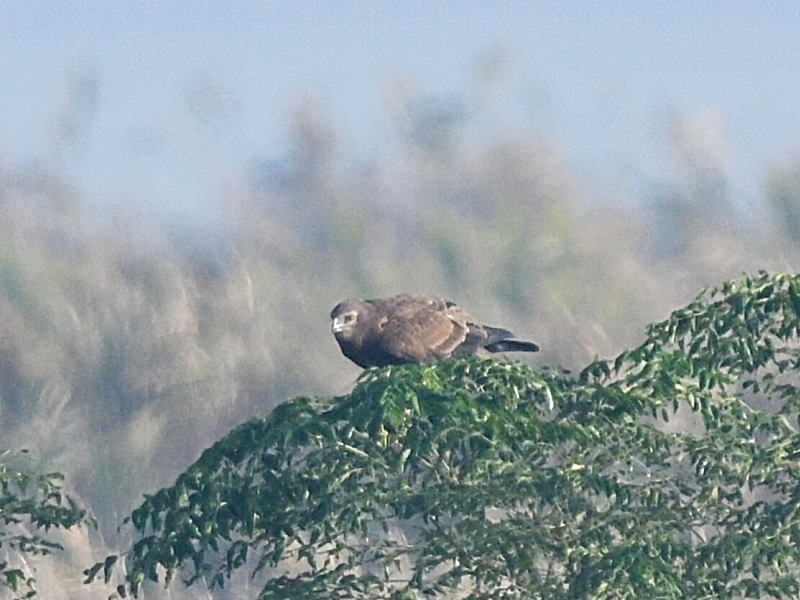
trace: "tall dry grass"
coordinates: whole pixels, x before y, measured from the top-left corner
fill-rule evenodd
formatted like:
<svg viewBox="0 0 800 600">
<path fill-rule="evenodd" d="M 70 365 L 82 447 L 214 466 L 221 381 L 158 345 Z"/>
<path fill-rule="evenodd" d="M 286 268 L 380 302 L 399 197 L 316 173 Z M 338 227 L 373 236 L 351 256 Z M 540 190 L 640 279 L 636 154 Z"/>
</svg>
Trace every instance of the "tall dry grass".
<svg viewBox="0 0 800 600">
<path fill-rule="evenodd" d="M 456 299 L 485 321 L 505 326 L 539 342 L 544 350 L 532 362 L 577 367 L 595 354 L 609 355 L 639 340 L 646 323 L 665 316 L 704 287 L 748 269 L 796 270 L 800 180 L 796 161 L 775 167 L 757 207 L 743 215 L 731 206 L 729 168 L 706 120 L 677 116 L 657 143 L 671 151 L 671 176 L 656 186 L 624 185 L 613 198 L 585 200 L 594 182 L 577 175 L 557 143 L 531 128 L 487 136 L 469 99 L 442 104 L 403 89 L 393 98 L 383 145 L 367 162 L 349 159 L 334 124 L 317 103 L 303 100 L 287 124 L 289 144 L 284 159 L 264 168 L 223 175 L 215 192 L 217 225 L 201 233 L 154 223 L 145 211 L 100 206 L 88 200 L 60 158 L 31 169 L 8 160 L 0 166 L 0 433 L 3 447 L 28 447 L 43 465 L 64 471 L 71 487 L 93 511 L 101 524 L 98 533 L 68 533 L 66 559 L 40 565 L 42 598 L 87 597 L 72 567 L 118 544 L 115 527 L 143 494 L 167 483 L 213 441 L 247 417 L 263 414 L 290 395 L 344 393 L 359 372 L 340 355 L 329 333 L 327 312 L 340 298 L 405 291 L 438 293 Z"/>
</svg>

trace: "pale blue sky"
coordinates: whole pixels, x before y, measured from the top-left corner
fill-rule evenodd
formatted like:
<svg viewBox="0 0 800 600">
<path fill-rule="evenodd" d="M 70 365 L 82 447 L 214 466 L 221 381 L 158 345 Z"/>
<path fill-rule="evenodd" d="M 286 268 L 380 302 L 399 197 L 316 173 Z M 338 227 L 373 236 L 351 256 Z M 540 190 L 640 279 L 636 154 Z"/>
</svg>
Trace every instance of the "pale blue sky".
<svg viewBox="0 0 800 600">
<path fill-rule="evenodd" d="M 81 150 L 70 157 L 70 167 L 91 195 L 115 197 L 138 185 L 157 202 L 189 207 L 211 182 L 206 178 L 217 169 L 248 164 L 280 153 L 287 113 L 293 101 L 308 91 L 317 94 L 354 152 L 368 156 L 377 146 L 387 85 L 393 76 L 408 75 L 421 90 L 444 95 L 463 92 L 477 57 L 488 48 L 504 48 L 511 60 L 511 74 L 496 102 L 497 124 L 519 122 L 548 131 L 581 172 L 598 173 L 619 162 L 636 161 L 637 146 L 657 136 L 657 119 L 669 110 L 712 112 L 724 118 L 736 157 L 738 184 L 745 195 L 755 193 L 765 166 L 800 148 L 800 4 L 795 0 L 764 2 L 715 1 L 563 2 L 352 2 L 209 2 L 95 1 L 65 2 L 5 0 L 0 4 L 0 153 L 17 161 L 46 156 L 48 124 L 61 100 L 67 73 L 90 68 L 99 78 L 97 115 Z M 206 79 L 229 91 L 237 109 L 217 130 L 198 139 L 184 107 L 185 89 Z"/>
</svg>

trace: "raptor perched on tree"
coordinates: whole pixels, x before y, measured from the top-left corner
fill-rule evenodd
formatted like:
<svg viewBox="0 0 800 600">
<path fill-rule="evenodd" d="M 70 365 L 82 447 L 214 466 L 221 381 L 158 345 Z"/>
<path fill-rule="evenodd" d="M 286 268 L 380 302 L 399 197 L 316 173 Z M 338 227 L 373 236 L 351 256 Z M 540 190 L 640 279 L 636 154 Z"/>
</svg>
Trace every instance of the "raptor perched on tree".
<svg viewBox="0 0 800 600">
<path fill-rule="evenodd" d="M 435 297 L 401 294 L 390 298 L 361 300 L 352 299 L 341 302 L 331 312 L 332 330 L 343 354 L 361 367 L 433 361 L 457 356 L 472 355 L 486 356 L 491 353 L 514 351 L 536 352 L 539 348 L 534 342 L 516 340 L 510 331 L 479 324 L 467 313 L 451 301 Z"/>
</svg>

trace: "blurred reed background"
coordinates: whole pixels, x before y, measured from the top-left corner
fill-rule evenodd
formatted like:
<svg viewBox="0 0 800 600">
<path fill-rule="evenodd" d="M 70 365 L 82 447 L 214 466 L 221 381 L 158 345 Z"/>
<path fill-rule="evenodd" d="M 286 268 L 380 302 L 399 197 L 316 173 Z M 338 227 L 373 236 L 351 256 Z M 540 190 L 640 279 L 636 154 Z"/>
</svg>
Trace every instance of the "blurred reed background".
<svg viewBox="0 0 800 600">
<path fill-rule="evenodd" d="M 67 77 L 62 94 L 53 97 L 50 135 L 40 161 L 22 159 L 0 142 L 0 447 L 31 449 L 34 463 L 66 473 L 68 485 L 92 510 L 100 522 L 99 532 L 69 534 L 67 557 L 38 567 L 42 598 L 104 596 L 107 592 L 81 589 L 79 571 L 116 543 L 116 526 L 145 493 L 168 483 L 209 445 L 241 421 L 264 414 L 290 395 L 346 393 L 359 371 L 341 356 L 329 331 L 328 312 L 340 299 L 353 296 L 382 296 L 403 291 L 440 294 L 458 301 L 486 323 L 504 325 L 543 347 L 529 362 L 578 368 L 596 355 L 609 356 L 642 340 L 644 326 L 690 300 L 703 287 L 757 269 L 795 271 L 800 263 L 800 157 L 790 154 L 763 171 L 754 200 L 743 207 L 736 196 L 725 117 L 713 112 L 655 111 L 644 151 L 658 157 L 664 173 L 656 182 L 621 168 L 600 178 L 571 164 L 568 144 L 526 117 L 497 128 L 487 126 L 497 108 L 490 95 L 506 78 L 505 64 L 477 60 L 464 77 L 470 84 L 445 95 L 424 91 L 401 77 L 375 93 L 384 104 L 375 150 L 359 154 L 319 95 L 312 92 L 289 99 L 281 152 L 226 165 L 206 175 L 202 219 L 163 218 L 135 199 L 146 196 L 148 181 L 129 191 L 132 199 L 99 203 L 72 165 L 70 154 L 88 142 L 83 134 L 93 123 L 101 80 L 83 74 Z M 181 109 L 188 120 L 214 124 L 235 100 L 211 84 L 191 89 Z M 197 151 L 214 154 L 213 143 L 206 137 Z M 175 143 L 197 144 L 194 136 Z"/>
</svg>

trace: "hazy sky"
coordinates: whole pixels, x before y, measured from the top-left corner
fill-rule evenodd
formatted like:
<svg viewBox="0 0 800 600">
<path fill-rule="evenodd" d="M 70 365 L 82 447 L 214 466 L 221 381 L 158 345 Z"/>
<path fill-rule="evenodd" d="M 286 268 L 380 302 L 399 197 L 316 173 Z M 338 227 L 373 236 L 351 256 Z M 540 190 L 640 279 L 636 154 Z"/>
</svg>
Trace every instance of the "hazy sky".
<svg viewBox="0 0 800 600">
<path fill-rule="evenodd" d="M 2 0 L 0 10 L 0 156 L 29 161 L 48 156 L 48 140 L 70 73 L 95 73 L 97 81 L 96 114 L 82 144 L 69 155 L 69 167 L 93 197 L 119 197 L 134 188 L 159 201 L 187 207 L 211 182 L 209 173 L 260 161 L 280 152 L 288 110 L 303 93 L 314 92 L 353 151 L 368 156 L 378 144 L 389 81 L 401 75 L 409 77 L 421 91 L 444 95 L 464 92 L 479 56 L 500 49 L 509 59 L 509 75 L 495 99 L 496 127 L 506 122 L 547 130 L 579 169 L 594 174 L 637 159 L 638 148 L 658 137 L 658 120 L 672 110 L 718 116 L 732 148 L 737 183 L 745 195 L 754 193 L 765 166 L 800 149 L 800 2 L 793 0 L 766 2 L 723 1 L 553 2 L 320 2 L 80 1 Z M 211 83 L 226 117 L 199 132 L 185 108 L 188 92 Z"/>
</svg>

